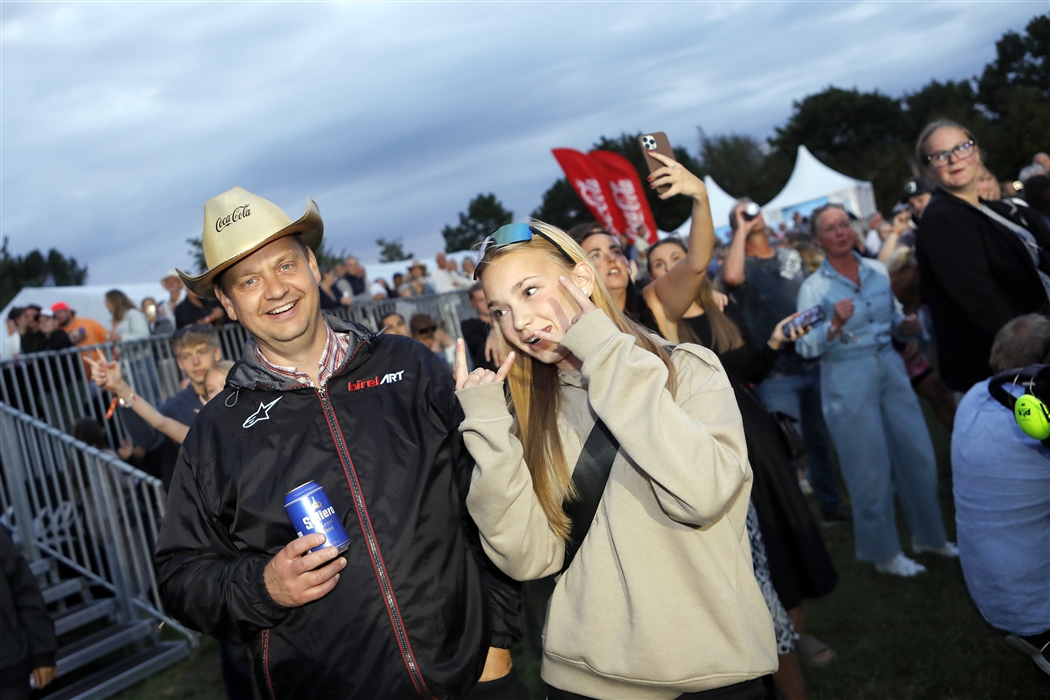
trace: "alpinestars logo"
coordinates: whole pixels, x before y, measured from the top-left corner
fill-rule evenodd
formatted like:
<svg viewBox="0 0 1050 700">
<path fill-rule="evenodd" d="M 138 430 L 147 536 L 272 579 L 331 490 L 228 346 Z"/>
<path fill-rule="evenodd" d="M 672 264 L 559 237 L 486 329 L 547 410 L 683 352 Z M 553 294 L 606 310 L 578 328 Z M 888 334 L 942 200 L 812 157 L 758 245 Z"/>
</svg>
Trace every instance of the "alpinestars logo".
<svg viewBox="0 0 1050 700">
<path fill-rule="evenodd" d="M 404 370 L 386 374 L 381 378 L 377 375 L 374 379 L 351 381 L 348 386 L 348 391 L 353 391 L 366 388 L 374 387 L 385 384 L 401 381 L 403 377 Z"/>
<path fill-rule="evenodd" d="M 279 401 L 283 398 L 283 396 L 275 399 L 267 404 L 260 403 L 259 409 L 245 420 L 242 427 L 246 429 L 251 427 L 258 422 L 270 419 L 269 414 L 270 409 Z"/>
</svg>

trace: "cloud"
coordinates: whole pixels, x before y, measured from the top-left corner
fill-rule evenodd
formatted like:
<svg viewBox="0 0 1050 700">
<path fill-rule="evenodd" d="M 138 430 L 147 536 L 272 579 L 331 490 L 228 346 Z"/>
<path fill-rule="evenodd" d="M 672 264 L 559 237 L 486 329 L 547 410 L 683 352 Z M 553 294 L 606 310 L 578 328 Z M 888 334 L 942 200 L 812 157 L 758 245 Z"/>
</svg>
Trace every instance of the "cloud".
<svg viewBox="0 0 1050 700">
<path fill-rule="evenodd" d="M 375 258 L 375 238 L 403 238 L 408 248 L 423 256 L 441 248 L 440 230 L 479 192 L 494 192 L 519 216 L 528 214 L 560 173 L 549 151 L 553 146 L 587 148 L 601 136 L 660 128 L 694 151 L 698 124 L 709 133 L 738 132 L 764 137 L 790 114 L 791 102 L 830 84 L 900 94 L 930 80 L 968 78 L 994 57 L 994 43 L 1006 29 L 1020 30 L 1041 3 L 944 4 L 940 3 L 732 3 L 488 4 L 50 3 L 2 5 L 2 225 L 13 252 L 52 246 L 88 265 L 93 284 L 153 281 L 174 265 L 189 266 L 186 237 L 200 235 L 203 201 L 234 185 L 246 187 L 298 216 L 308 195 L 316 199 L 325 218 L 329 247 Z"/>
</svg>

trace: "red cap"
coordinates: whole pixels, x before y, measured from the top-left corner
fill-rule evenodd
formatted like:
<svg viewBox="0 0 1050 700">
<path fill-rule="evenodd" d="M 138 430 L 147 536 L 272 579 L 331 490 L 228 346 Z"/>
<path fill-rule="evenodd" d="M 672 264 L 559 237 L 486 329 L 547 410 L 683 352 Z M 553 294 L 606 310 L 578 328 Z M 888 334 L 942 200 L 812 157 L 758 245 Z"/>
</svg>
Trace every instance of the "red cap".
<svg viewBox="0 0 1050 700">
<path fill-rule="evenodd" d="M 71 310 L 69 306 L 66 302 L 61 301 L 52 305 L 51 310 L 52 312 L 56 312 L 60 310 Z"/>
</svg>

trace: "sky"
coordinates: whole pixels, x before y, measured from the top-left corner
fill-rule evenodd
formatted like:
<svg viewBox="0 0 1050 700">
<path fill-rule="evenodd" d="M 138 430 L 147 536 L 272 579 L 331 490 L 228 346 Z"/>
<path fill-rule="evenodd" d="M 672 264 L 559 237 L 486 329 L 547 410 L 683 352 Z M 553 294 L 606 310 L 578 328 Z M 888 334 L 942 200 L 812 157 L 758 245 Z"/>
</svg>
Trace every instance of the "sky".
<svg viewBox="0 0 1050 700">
<path fill-rule="evenodd" d="M 1022 31 L 1030 18 L 1047 9 L 1047 2 L 618 2 L 338 3 L 226 2 L 0 3 L 0 226 L 13 255 L 53 247 L 89 266 L 89 284 L 152 283 L 173 267 L 192 268 L 186 238 L 201 235 L 204 201 L 237 185 L 280 205 L 295 220 L 303 213 L 307 196 L 316 200 L 324 219 L 327 247 L 376 261 L 376 238 L 397 239 L 420 258 L 430 257 L 445 245 L 440 233 L 477 194 L 493 192 L 520 220 L 541 204 L 542 194 L 561 174 L 550 148 L 589 149 L 600 136 L 660 130 L 695 154 L 698 125 L 709 134 L 742 133 L 764 139 L 790 116 L 793 101 L 831 85 L 900 95 L 930 81 L 969 78 L 995 57 L 995 42 L 1006 30 Z"/>
</svg>

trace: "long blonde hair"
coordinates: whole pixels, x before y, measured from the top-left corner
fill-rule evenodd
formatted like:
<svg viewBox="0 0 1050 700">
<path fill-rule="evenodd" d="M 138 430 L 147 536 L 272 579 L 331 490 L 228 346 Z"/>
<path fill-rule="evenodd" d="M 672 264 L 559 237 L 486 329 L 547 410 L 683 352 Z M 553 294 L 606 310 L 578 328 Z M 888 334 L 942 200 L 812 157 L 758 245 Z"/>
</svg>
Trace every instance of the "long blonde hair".
<svg viewBox="0 0 1050 700">
<path fill-rule="evenodd" d="M 516 417 L 515 435 L 522 445 L 524 458 L 532 477 L 534 491 L 552 529 L 564 540 L 569 538 L 571 523 L 562 506 L 565 502 L 575 497 L 572 485 L 572 468 L 566 460 L 557 421 L 561 397 L 557 366 L 532 360 L 528 354 L 518 351 L 508 377 L 512 409 Z M 530 225 L 550 238 L 572 259 L 573 264 L 549 241 L 537 235 L 530 241 L 498 247 L 490 246 L 476 266 L 478 278 L 483 281 L 488 265 L 498 259 L 524 249 L 541 251 L 569 274 L 578 263 L 585 263 L 594 270 L 594 288 L 590 300 L 609 317 L 620 331 L 635 337 L 637 345 L 659 357 L 668 369 L 667 388 L 673 393 L 677 377 L 669 353 L 644 328 L 628 319 L 619 311 L 583 249 L 561 229 L 533 220 Z M 508 345 L 497 322 L 495 327 L 502 343 Z"/>
</svg>

